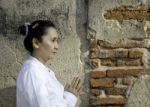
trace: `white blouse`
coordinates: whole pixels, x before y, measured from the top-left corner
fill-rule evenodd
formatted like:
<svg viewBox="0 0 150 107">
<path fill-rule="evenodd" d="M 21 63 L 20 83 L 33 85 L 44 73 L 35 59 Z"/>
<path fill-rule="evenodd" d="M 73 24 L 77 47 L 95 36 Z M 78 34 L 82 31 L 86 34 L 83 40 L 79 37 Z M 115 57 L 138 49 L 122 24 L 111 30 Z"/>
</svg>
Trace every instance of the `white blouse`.
<svg viewBox="0 0 150 107">
<path fill-rule="evenodd" d="M 20 71 L 17 77 L 16 86 L 17 87 L 16 92 L 17 96 L 16 99 L 17 107 L 75 107 L 77 101 L 77 97 L 73 94 L 67 91 L 64 91 L 64 87 L 57 79 L 53 71 L 47 67 L 37 59 L 34 57 L 30 55 L 28 59 L 24 62 Z"/>
</svg>

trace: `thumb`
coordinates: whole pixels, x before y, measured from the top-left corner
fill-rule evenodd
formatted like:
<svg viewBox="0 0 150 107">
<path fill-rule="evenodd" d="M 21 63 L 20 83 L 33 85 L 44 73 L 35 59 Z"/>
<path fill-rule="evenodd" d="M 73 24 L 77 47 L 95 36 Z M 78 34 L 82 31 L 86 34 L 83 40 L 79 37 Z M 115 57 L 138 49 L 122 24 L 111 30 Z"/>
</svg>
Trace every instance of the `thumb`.
<svg viewBox="0 0 150 107">
<path fill-rule="evenodd" d="M 66 90 L 71 86 L 67 83 L 64 88 L 64 90 Z"/>
</svg>

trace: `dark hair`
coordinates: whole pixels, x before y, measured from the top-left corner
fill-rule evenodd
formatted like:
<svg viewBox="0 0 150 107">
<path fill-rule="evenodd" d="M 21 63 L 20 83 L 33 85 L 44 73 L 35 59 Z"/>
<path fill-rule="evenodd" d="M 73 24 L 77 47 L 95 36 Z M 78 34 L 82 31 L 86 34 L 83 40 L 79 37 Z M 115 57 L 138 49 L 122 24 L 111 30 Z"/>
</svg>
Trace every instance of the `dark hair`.
<svg viewBox="0 0 150 107">
<path fill-rule="evenodd" d="M 37 20 L 31 23 L 32 24 L 28 23 L 29 24 L 25 23 L 24 25 L 20 26 L 19 27 L 18 29 L 21 34 L 25 36 L 24 43 L 25 48 L 31 53 L 33 52 L 32 40 L 34 37 L 40 41 L 41 43 L 42 41 L 42 37 L 46 32 L 47 28 L 51 27 L 56 28 L 54 24 L 49 20 Z"/>
</svg>

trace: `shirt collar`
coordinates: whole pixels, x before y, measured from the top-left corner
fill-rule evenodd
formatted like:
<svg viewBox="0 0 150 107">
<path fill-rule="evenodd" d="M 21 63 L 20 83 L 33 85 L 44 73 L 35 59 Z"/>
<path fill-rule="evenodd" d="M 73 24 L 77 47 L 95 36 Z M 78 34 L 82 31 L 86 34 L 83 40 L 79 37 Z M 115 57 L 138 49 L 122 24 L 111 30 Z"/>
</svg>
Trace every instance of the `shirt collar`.
<svg viewBox="0 0 150 107">
<path fill-rule="evenodd" d="M 38 65 L 39 66 L 43 69 L 49 71 L 51 70 L 45 65 L 41 62 L 35 57 L 30 55 L 29 58 L 30 60 L 35 61 L 36 65 L 37 63 Z"/>
</svg>

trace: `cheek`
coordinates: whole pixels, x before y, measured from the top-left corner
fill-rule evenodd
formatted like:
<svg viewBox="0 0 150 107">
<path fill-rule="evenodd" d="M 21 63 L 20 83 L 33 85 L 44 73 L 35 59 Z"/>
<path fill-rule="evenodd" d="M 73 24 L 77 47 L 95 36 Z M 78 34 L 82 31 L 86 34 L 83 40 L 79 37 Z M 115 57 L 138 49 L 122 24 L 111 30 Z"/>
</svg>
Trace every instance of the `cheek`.
<svg viewBox="0 0 150 107">
<path fill-rule="evenodd" d="M 43 47 L 44 47 L 45 51 L 46 49 L 47 51 L 52 49 L 52 44 L 50 43 L 45 43 Z"/>
</svg>

